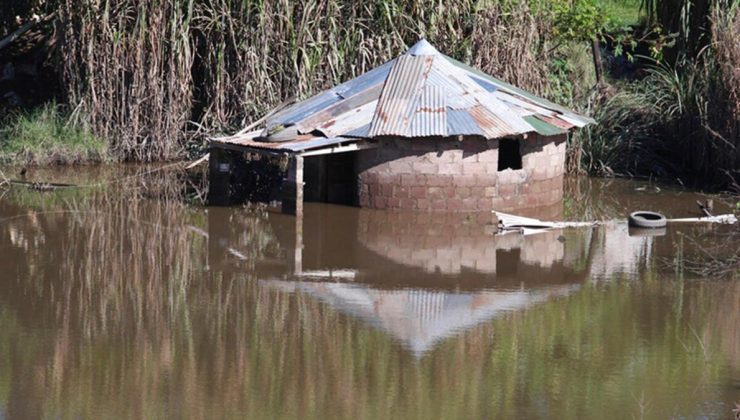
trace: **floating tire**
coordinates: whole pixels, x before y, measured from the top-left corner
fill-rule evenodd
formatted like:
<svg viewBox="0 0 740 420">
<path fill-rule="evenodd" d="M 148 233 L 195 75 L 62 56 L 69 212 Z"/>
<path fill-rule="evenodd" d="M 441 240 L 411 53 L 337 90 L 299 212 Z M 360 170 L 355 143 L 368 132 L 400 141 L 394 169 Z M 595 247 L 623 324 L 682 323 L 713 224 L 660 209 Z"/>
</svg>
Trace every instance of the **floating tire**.
<svg viewBox="0 0 740 420">
<path fill-rule="evenodd" d="M 667 231 L 666 227 L 660 228 L 650 228 L 628 227 L 628 235 L 631 237 L 653 237 L 662 236 L 666 235 Z"/>
<path fill-rule="evenodd" d="M 650 229 L 662 228 L 666 226 L 666 217 L 659 213 L 648 211 L 637 211 L 631 213 L 628 218 L 628 225 L 632 227 Z"/>
</svg>

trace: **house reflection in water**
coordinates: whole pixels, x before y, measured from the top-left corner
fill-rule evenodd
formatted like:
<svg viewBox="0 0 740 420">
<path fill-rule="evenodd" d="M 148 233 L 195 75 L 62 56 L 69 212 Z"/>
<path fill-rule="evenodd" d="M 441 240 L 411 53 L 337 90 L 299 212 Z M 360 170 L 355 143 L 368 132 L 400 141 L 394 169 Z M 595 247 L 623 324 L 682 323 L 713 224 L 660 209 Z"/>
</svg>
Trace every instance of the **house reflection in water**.
<svg viewBox="0 0 740 420">
<path fill-rule="evenodd" d="M 270 274 L 260 269 L 260 286 L 292 293 L 301 293 L 319 300 L 335 310 L 359 319 L 389 334 L 415 355 L 420 356 L 448 337 L 507 313 L 575 292 L 591 276 L 615 268 L 604 264 L 615 246 L 623 249 L 618 268 L 633 271 L 649 250 L 650 238 L 628 238 L 626 229 L 615 228 L 550 231 L 528 236 L 513 234 L 494 236 L 495 219 L 492 215 L 430 214 L 379 211 L 309 204 L 303 221 L 278 215 L 270 215 L 270 223 L 288 264 Z"/>
<path fill-rule="evenodd" d="M 370 285 L 327 282 L 267 280 L 260 283 L 268 287 L 278 288 L 283 291 L 305 293 L 322 301 L 334 309 L 358 318 L 386 332 L 417 356 L 421 356 L 444 338 L 465 330 L 509 311 L 519 310 L 550 298 L 567 294 L 578 289 L 578 285 L 561 285 L 535 290 L 497 291 L 485 290 L 466 292 L 458 292 L 417 288 L 394 290 L 374 288 Z"/>
</svg>

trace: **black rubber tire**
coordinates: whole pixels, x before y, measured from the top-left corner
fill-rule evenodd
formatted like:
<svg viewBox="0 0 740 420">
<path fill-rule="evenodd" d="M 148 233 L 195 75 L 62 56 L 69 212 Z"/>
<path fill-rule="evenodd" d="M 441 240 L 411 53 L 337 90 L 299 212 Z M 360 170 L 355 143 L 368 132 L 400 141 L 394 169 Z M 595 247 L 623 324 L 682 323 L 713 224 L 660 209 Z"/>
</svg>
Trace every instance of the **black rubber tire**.
<svg viewBox="0 0 740 420">
<path fill-rule="evenodd" d="M 631 237 L 652 237 L 663 236 L 667 233 L 667 229 L 665 227 L 661 228 L 650 228 L 628 227 L 628 235 Z"/>
<path fill-rule="evenodd" d="M 644 211 L 631 212 L 628 218 L 628 225 L 632 227 L 645 228 L 652 229 L 665 227 L 667 222 L 665 216 L 656 212 Z"/>
</svg>

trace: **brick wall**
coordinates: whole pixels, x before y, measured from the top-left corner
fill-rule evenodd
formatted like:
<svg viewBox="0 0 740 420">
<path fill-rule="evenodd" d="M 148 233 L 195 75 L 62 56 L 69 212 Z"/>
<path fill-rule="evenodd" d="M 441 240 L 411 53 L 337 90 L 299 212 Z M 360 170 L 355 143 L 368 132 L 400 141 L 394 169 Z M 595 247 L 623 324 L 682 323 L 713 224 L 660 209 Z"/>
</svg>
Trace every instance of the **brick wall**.
<svg viewBox="0 0 740 420">
<path fill-rule="evenodd" d="M 503 211 L 552 205 L 562 200 L 565 151 L 565 136 L 545 137 L 530 134 L 527 139 L 522 140 L 522 169 L 498 171 L 498 140 L 486 140 L 482 138 L 467 138 L 463 141 L 451 139 L 382 140 L 379 148 L 361 151 L 357 153 L 358 187 L 358 200 L 361 207 L 374 208 L 409 209 L 427 211 L 489 211 L 493 209 Z"/>
</svg>

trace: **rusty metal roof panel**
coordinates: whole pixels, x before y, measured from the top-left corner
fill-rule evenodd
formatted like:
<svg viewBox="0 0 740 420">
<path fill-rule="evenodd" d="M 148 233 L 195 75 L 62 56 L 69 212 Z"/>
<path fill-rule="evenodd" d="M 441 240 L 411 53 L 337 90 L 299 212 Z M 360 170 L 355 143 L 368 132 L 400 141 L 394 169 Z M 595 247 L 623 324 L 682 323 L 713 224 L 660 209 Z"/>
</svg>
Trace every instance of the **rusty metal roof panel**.
<svg viewBox="0 0 740 420">
<path fill-rule="evenodd" d="M 455 133 L 455 135 L 477 135 L 484 136 L 486 135 L 467 110 L 447 109 L 447 129 L 448 133 Z"/>
<path fill-rule="evenodd" d="M 530 93 L 496 78 L 484 73 L 477 69 L 450 57 L 446 57 L 450 63 L 462 69 L 470 75 L 476 81 L 481 80 L 494 85 L 498 90 L 507 91 L 520 97 L 531 101 L 540 106 L 559 113 L 575 123 L 575 126 L 581 127 L 596 122 L 592 118 L 578 114 L 566 108 Z"/>
<path fill-rule="evenodd" d="M 516 134 L 519 132 L 509 124 L 509 123 L 491 111 L 486 107 L 482 105 L 478 105 L 469 109 L 469 113 L 484 134 L 484 136 L 490 139 L 504 137 Z M 530 131 L 534 131 L 533 127 Z"/>
<path fill-rule="evenodd" d="M 443 73 L 439 66 L 433 66 L 428 78 L 426 86 L 433 86 L 438 87 L 444 91 L 447 97 L 447 106 L 453 109 L 465 109 L 473 106 L 477 103 L 471 93 L 466 91 L 460 84 Z"/>
<path fill-rule="evenodd" d="M 499 121 L 496 125 L 501 130 L 508 130 L 504 133 L 503 131 L 496 131 L 501 136 L 505 136 L 519 134 L 535 130 L 516 113 L 512 111 L 509 107 L 495 96 L 495 94 L 487 91 L 471 79 L 471 77 L 459 68 L 450 63 L 446 58 L 434 63 L 439 66 L 440 72 L 461 86 L 464 92 L 474 98 L 476 104 L 468 108 L 471 110 L 471 115 L 476 114 L 483 120 L 490 120 L 494 118 Z M 487 112 L 477 111 L 473 112 L 472 110 L 479 107 L 485 108 Z M 483 132 L 489 132 L 489 126 L 482 126 Z M 505 121 L 505 124 L 501 124 L 500 121 Z M 451 135 L 458 133 L 448 133 Z"/>
<path fill-rule="evenodd" d="M 373 117 L 378 101 L 376 100 L 349 110 L 333 118 L 323 122 L 315 127 L 314 130 L 320 132 L 328 137 L 332 137 L 339 136 L 369 124 Z"/>
<path fill-rule="evenodd" d="M 435 57 L 426 55 L 415 56 L 409 55 L 404 55 L 399 57 L 393 66 L 383 88 L 371 126 L 369 134 L 370 137 L 390 135 L 401 136 L 406 136 L 415 110 L 416 101 L 425 82 Z"/>
<path fill-rule="evenodd" d="M 351 97 L 336 103 L 319 112 L 317 112 L 303 120 L 296 123 L 297 130 L 301 133 L 309 133 L 319 129 L 323 126 L 335 120 L 341 116 L 365 107 L 369 104 L 377 104 L 377 100 L 382 86 L 378 85 L 369 88 Z M 373 105 L 370 115 L 374 114 L 375 105 Z M 365 123 L 357 123 L 361 125 Z"/>
<path fill-rule="evenodd" d="M 281 125 L 287 126 L 298 123 L 339 104 L 344 100 L 355 96 L 375 87 L 377 87 L 376 98 L 379 91 L 388 75 L 392 66 L 396 59 L 394 59 L 351 80 L 341 84 L 333 88 L 322 92 L 304 101 L 295 104 L 279 112 L 275 115 L 268 119 L 267 127 L 273 127 Z M 335 113 L 331 115 L 336 115 L 339 113 Z"/>
<path fill-rule="evenodd" d="M 417 102 L 416 111 L 410 126 L 408 136 L 413 137 L 447 136 L 447 118 L 446 95 L 443 89 L 439 87 L 426 85 L 422 90 Z"/>
<path fill-rule="evenodd" d="M 306 134 L 322 135 L 328 138 L 343 136 L 370 138 L 378 136 L 421 137 L 428 136 L 481 135 L 490 138 L 509 136 L 542 130 L 541 121 L 562 129 L 593 123 L 592 119 L 580 115 L 494 78 L 442 54 L 426 41 L 422 39 L 401 56 L 342 84 L 286 109 L 269 118 L 263 133 L 270 140 L 283 143 L 295 140 Z"/>
</svg>

